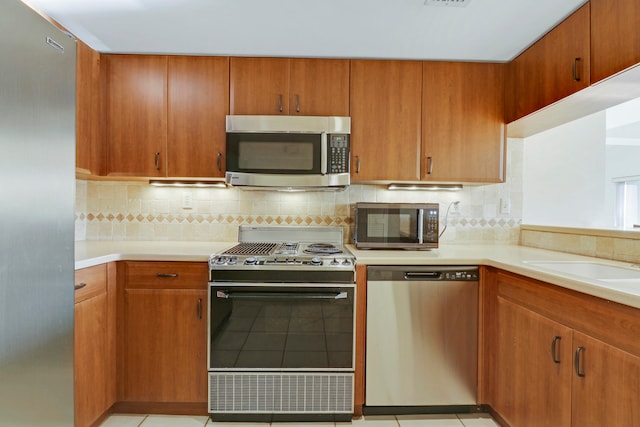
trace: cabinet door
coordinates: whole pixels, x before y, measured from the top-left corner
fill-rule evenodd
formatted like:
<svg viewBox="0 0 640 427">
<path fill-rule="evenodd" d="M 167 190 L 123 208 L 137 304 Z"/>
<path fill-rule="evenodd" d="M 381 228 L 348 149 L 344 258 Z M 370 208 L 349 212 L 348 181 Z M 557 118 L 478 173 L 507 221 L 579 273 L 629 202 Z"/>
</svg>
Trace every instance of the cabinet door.
<svg viewBox="0 0 640 427">
<path fill-rule="evenodd" d="M 445 62 L 424 62 L 423 67 L 422 144 L 422 179 L 432 181 L 489 182 L 499 182 L 504 180 L 505 127 L 504 120 L 504 64 Z"/>
<path fill-rule="evenodd" d="M 636 64 L 640 62 L 640 8 L 640 3 L 636 0 L 591 0 L 591 79 L 594 83 Z"/>
<path fill-rule="evenodd" d="M 171 56 L 168 60 L 168 109 L 167 174 L 171 177 L 224 177 L 224 159 L 226 135 L 225 126 L 225 118 L 229 110 L 229 59 L 224 57 Z"/>
<path fill-rule="evenodd" d="M 107 107 L 108 175 L 150 176 L 149 177 L 166 176 L 167 98 L 167 57 L 148 55 L 108 55 L 108 84 Z"/>
<path fill-rule="evenodd" d="M 96 175 L 105 175 L 106 157 L 104 139 L 104 104 L 102 62 L 101 55 L 78 39 L 77 44 L 77 69 L 76 92 L 76 168 L 82 173 Z"/>
<path fill-rule="evenodd" d="M 575 12 L 510 63 L 508 69 L 506 116 L 508 123 L 551 104 L 590 85 L 590 21 L 589 5 L 588 3 Z"/>
<path fill-rule="evenodd" d="M 571 425 L 571 392 L 572 358 L 571 350 L 572 330 L 498 296 L 498 322 L 499 328 L 497 358 L 497 376 L 494 408 L 511 426 L 542 427 L 567 427 Z M 555 355 L 551 353 L 554 337 L 560 337 L 556 342 Z"/>
<path fill-rule="evenodd" d="M 291 59 L 290 66 L 291 76 L 289 110 L 291 115 L 297 114 L 307 116 L 349 116 L 349 61 L 336 59 Z"/>
<path fill-rule="evenodd" d="M 110 323 L 106 264 L 75 271 L 74 340 L 74 363 L 75 423 L 76 427 L 86 427 L 98 420 L 109 408 L 115 400 L 114 378 L 111 364 L 114 360 L 113 347 L 109 337 L 112 330 Z"/>
<path fill-rule="evenodd" d="M 109 394 L 108 361 L 109 355 L 107 339 L 107 296 L 105 292 L 99 295 L 75 304 L 74 315 L 74 327 L 75 393 L 75 426 L 80 427 L 85 427 L 90 425 L 104 414 L 109 407 Z"/>
<path fill-rule="evenodd" d="M 289 114 L 289 58 L 245 58 L 231 57 L 230 62 L 230 114 L 238 115 L 251 114 L 264 115 Z"/>
<path fill-rule="evenodd" d="M 414 61 L 351 60 L 350 111 L 352 121 L 351 144 L 352 159 L 351 176 L 353 180 L 420 180 L 421 105 L 422 63 Z"/>
<path fill-rule="evenodd" d="M 574 332 L 574 349 L 581 348 L 574 374 L 573 387 L 572 415 L 573 426 L 586 427 L 614 426 L 619 427 L 640 427 L 640 358 L 625 352 L 581 333 Z"/>
<path fill-rule="evenodd" d="M 125 400 L 137 402 L 207 402 L 206 329 L 206 308 L 207 292 L 203 290 L 161 290 L 127 289 L 125 295 L 124 386 Z"/>
</svg>

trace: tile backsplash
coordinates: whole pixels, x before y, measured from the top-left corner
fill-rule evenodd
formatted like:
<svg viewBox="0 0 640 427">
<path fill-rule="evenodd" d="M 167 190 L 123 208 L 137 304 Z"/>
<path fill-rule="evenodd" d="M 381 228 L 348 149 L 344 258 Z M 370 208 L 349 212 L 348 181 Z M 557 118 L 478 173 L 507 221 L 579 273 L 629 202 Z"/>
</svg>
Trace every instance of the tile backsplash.
<svg viewBox="0 0 640 427">
<path fill-rule="evenodd" d="M 238 225 L 333 225 L 344 227 L 346 241 L 352 241 L 353 227 L 352 215 L 354 204 L 359 201 L 380 202 L 435 202 L 440 204 L 440 230 L 444 228 L 446 211 L 451 202 L 460 201 L 458 213 L 449 213 L 447 227 L 440 241 L 451 243 L 518 243 L 522 209 L 522 140 L 509 140 L 507 152 L 507 179 L 505 183 L 473 186 L 466 186 L 459 192 L 390 191 L 384 186 L 356 184 L 341 192 L 284 193 L 280 192 L 187 187 L 155 187 L 143 182 L 78 180 L 76 191 L 76 240 L 123 240 L 236 241 Z M 500 213 L 500 200 L 510 200 L 510 213 Z"/>
</svg>

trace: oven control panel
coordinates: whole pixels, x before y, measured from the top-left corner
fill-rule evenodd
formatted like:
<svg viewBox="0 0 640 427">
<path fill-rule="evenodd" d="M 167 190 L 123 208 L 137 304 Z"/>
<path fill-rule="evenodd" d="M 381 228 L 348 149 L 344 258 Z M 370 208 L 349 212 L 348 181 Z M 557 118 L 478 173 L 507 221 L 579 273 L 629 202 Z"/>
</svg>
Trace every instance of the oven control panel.
<svg viewBox="0 0 640 427">
<path fill-rule="evenodd" d="M 351 258 L 339 257 L 306 257 L 284 256 L 262 257 L 252 256 L 240 258 L 233 255 L 218 255 L 212 257 L 209 261 L 211 268 L 249 266 L 281 266 L 285 267 L 289 266 L 293 267 L 300 266 L 331 267 L 352 267 L 355 263 Z"/>
</svg>

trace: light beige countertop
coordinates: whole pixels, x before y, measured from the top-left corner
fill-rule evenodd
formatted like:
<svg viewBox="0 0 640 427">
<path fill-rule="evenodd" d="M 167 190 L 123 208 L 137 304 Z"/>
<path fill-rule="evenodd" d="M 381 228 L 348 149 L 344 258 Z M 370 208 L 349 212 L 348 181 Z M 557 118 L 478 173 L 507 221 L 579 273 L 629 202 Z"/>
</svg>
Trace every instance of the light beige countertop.
<svg viewBox="0 0 640 427">
<path fill-rule="evenodd" d="M 356 257 L 358 264 L 365 265 L 487 265 L 560 286 L 634 307 L 640 309 L 640 286 L 630 286 L 623 284 L 610 283 L 539 267 L 531 263 L 542 261 L 584 263 L 596 263 L 602 265 L 629 268 L 640 272 L 640 266 L 633 266 L 627 263 L 515 245 L 465 245 L 441 244 L 440 248 L 429 251 L 377 250 L 357 250 L 351 245 L 346 245 Z M 211 254 L 233 246 L 234 242 L 102 241 L 78 241 L 75 247 L 75 268 L 79 269 L 113 261 L 193 261 L 206 262 Z"/>
</svg>

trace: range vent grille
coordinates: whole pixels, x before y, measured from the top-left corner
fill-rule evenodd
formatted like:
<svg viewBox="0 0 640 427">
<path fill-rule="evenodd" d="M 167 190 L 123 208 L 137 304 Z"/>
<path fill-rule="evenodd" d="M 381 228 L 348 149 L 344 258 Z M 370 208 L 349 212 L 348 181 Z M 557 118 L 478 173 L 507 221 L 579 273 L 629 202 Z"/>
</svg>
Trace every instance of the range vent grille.
<svg viewBox="0 0 640 427">
<path fill-rule="evenodd" d="M 353 413 L 353 383 L 354 379 L 352 373 L 320 373 L 316 374 L 300 373 L 283 374 L 277 373 L 209 373 L 209 413 L 255 413 L 265 414 L 309 413 L 318 414 Z"/>
<path fill-rule="evenodd" d="M 466 7 L 472 0 L 425 0 L 424 5 L 427 6 L 434 6 L 455 7 Z"/>
</svg>

